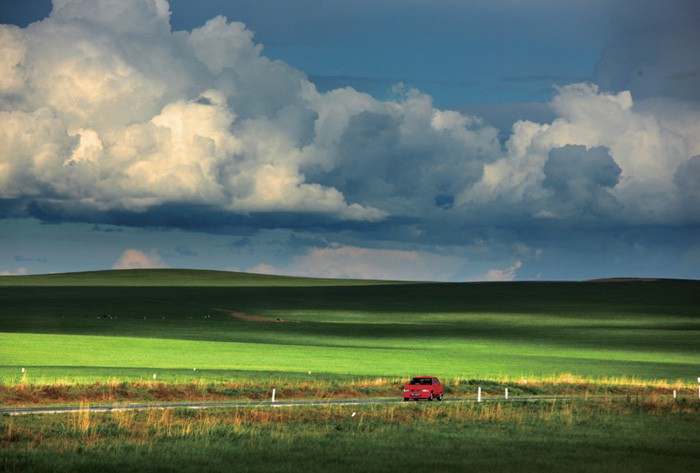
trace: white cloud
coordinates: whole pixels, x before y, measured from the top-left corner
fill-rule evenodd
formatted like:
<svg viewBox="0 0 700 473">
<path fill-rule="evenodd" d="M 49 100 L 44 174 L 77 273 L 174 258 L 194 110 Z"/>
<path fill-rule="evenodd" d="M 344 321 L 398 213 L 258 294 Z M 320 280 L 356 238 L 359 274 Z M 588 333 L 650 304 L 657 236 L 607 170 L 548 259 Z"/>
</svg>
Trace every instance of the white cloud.
<svg viewBox="0 0 700 473">
<path fill-rule="evenodd" d="M 682 220 L 674 177 L 678 168 L 689 161 L 693 151 L 700 147 L 700 136 L 697 132 L 700 114 L 687 109 L 673 115 L 665 102 L 659 101 L 636 107 L 629 92 L 625 91 L 616 94 L 602 93 L 593 84 L 575 84 L 562 88 L 551 103 L 558 116 L 551 124 L 537 124 L 530 122 L 517 122 L 513 127 L 513 133 L 508 142 L 506 154 L 494 163 L 486 163 L 483 178 L 476 185 L 463 191 L 457 200 L 458 205 L 498 203 L 518 206 L 531 216 L 546 215 L 562 217 L 555 209 L 563 200 L 547 183 L 545 168 L 553 151 L 570 145 L 583 146 L 589 151 L 571 157 L 570 179 L 583 179 L 582 169 L 589 169 L 587 162 L 595 156 L 594 149 L 606 149 L 614 163 L 621 171 L 618 182 L 611 182 L 606 192 L 621 205 L 614 209 L 607 205 L 607 218 L 630 223 L 667 223 Z M 568 204 L 577 204 L 574 198 Z"/>
<path fill-rule="evenodd" d="M 518 260 L 511 266 L 503 270 L 499 269 L 491 269 L 482 277 L 476 278 L 476 280 L 491 281 L 491 282 L 502 281 L 513 281 L 516 277 L 516 273 L 518 269 L 522 266 L 522 262 Z"/>
<path fill-rule="evenodd" d="M 410 234 L 426 240 L 464 244 L 460 235 L 497 221 L 501 227 L 528 222 L 602 220 L 625 224 L 685 224 L 698 222 L 698 212 L 688 210 L 697 200 L 693 179 L 700 150 L 700 112 L 663 98 L 640 101 L 626 89 L 602 93 L 595 84 L 575 84 L 560 88 L 550 105 L 556 117 L 550 123 L 516 122 L 504 149 L 499 142 L 497 130 L 475 117 L 435 108 L 427 95 L 398 84 L 393 100 L 380 101 L 347 87 L 320 94 L 302 72 L 266 57 L 246 26 L 217 16 L 193 31 L 171 31 L 168 4 L 163 0 L 58 0 L 51 16 L 24 29 L 0 24 L 0 200 L 12 200 L 12 214 L 44 215 L 44 209 L 79 220 L 121 223 L 125 213 L 149 216 L 148 212 L 161 206 L 200 205 L 213 215 L 293 214 L 280 225 L 294 227 L 302 213 L 322 214 L 320 221 L 381 222 L 382 245 Z M 193 210 L 187 220 L 194 228 L 199 222 Z"/>
<path fill-rule="evenodd" d="M 249 269 L 250 272 L 270 274 L 280 274 L 309 277 L 391 280 L 452 280 L 466 262 L 456 257 L 418 251 L 374 249 L 349 246 L 337 246 L 328 248 L 313 248 L 303 255 L 295 258 L 290 264 L 284 267 L 275 267 L 266 263 Z"/>
<path fill-rule="evenodd" d="M 23 85 L 23 60 L 26 54 L 26 45 L 23 36 L 23 31 L 19 28 L 8 25 L 0 28 L 0 90 L 6 91 L 6 93 L 14 93 L 21 90 Z"/>
<path fill-rule="evenodd" d="M 169 24 L 170 12 L 167 0 L 134 1 L 116 0 L 101 0 L 97 3 L 93 0 L 52 0 L 53 8 L 51 17 L 55 19 L 68 22 L 72 20 L 82 20 L 119 33 L 138 34 L 148 34 L 154 30 L 165 32 L 169 31 Z"/>
<path fill-rule="evenodd" d="M 497 158 L 500 149 L 496 129 L 484 125 L 480 120 L 464 116 L 455 112 L 441 111 L 434 108 L 430 97 L 417 91 L 400 88 L 399 100 L 391 102 L 377 102 L 366 96 L 347 89 L 328 93 L 318 98 L 321 103 L 316 140 L 304 150 L 309 164 L 304 167 L 308 175 L 341 191 L 348 200 L 379 208 L 393 215 L 425 215 L 438 209 L 438 201 L 452 201 L 459 192 L 480 179 L 484 163 Z"/>
<path fill-rule="evenodd" d="M 20 267 L 15 270 L 0 270 L 0 276 L 10 276 L 27 275 L 29 272 L 27 268 L 23 267 Z"/>
<path fill-rule="evenodd" d="M 138 212 L 166 203 L 201 204 L 239 213 L 260 212 L 311 212 L 329 215 L 341 220 L 379 221 L 391 214 L 418 215 L 437 206 L 449 206 L 455 195 L 480 178 L 484 161 L 494 160 L 500 150 L 495 129 L 458 113 L 435 110 L 429 96 L 398 86 L 396 100 L 383 102 L 349 88 L 320 94 L 304 75 L 283 63 L 267 59 L 246 26 L 217 16 L 191 32 L 170 30 L 168 4 L 162 0 L 60 0 L 50 17 L 25 29 L 0 25 L 1 57 L 5 59 L 0 84 L 0 129 L 5 146 L 0 153 L 3 182 L 0 198 L 32 197 L 59 206 L 104 211 L 117 209 Z"/>
<path fill-rule="evenodd" d="M 147 253 L 141 251 L 136 249 L 126 249 L 118 261 L 113 265 L 113 269 L 136 269 L 159 268 L 167 268 L 168 266 L 160 256 L 157 250 L 154 249 Z"/>
<path fill-rule="evenodd" d="M 322 212 L 347 220 L 379 220 L 385 212 L 347 200 L 338 190 L 317 182 L 308 182 L 300 169 L 304 158 L 298 134 L 313 135 L 314 119 L 303 122 L 307 129 L 299 130 L 299 113 L 314 117 L 312 100 L 319 97 L 304 76 L 283 64 L 260 56 L 261 46 L 252 43 L 252 33 L 239 23 L 230 23 L 218 16 L 192 32 L 170 32 L 168 5 L 163 1 L 64 0 L 55 3 L 52 16 L 23 30 L 10 26 L 0 25 L 0 55 L 4 60 L 0 87 L 0 137 L 5 145 L 0 153 L 0 198 L 45 197 L 60 205 L 80 205 L 98 210 L 121 209 L 138 212 L 163 203 L 190 203 L 212 205 L 239 212 L 264 211 Z"/>
</svg>

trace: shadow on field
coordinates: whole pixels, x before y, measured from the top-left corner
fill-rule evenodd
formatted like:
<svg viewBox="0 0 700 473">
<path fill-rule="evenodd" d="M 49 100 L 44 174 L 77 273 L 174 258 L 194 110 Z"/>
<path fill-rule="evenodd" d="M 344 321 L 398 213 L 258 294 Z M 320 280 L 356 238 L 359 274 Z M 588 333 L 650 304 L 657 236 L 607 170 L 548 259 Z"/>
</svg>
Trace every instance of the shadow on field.
<svg viewBox="0 0 700 473">
<path fill-rule="evenodd" d="M 585 347 L 608 347 L 649 350 L 657 347 L 667 351 L 692 352 L 697 344 L 700 327 L 700 281 L 661 280 L 656 281 L 592 282 L 433 283 L 355 286 L 245 287 L 149 287 L 127 286 L 110 287 L 58 286 L 0 287 L 0 331 L 19 333 L 59 333 L 298 345 L 402 348 L 402 341 L 418 340 L 450 342 L 492 341 Z M 261 324 L 234 318 L 212 308 L 224 308 L 254 317 L 301 321 L 293 324 Z"/>
</svg>

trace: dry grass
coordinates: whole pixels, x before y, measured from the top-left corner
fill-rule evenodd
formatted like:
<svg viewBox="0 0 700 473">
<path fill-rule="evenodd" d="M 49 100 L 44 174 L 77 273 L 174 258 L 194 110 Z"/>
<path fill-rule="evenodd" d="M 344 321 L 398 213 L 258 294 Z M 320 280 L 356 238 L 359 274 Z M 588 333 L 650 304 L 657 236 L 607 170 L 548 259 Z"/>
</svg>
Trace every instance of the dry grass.
<svg viewBox="0 0 700 473">
<path fill-rule="evenodd" d="M 700 401 L 677 401 L 652 396 L 628 399 L 608 398 L 592 401 L 553 401 L 534 403 L 500 402 L 444 404 L 412 403 L 389 405 L 307 407 L 302 409 L 287 407 L 249 408 L 196 410 L 164 408 L 143 411 L 117 410 L 105 413 L 91 411 L 89 404 L 83 403 L 79 411 L 49 419 L 43 428 L 31 431 L 25 418 L 5 418 L 4 431 L 0 432 L 0 445 L 7 446 L 23 440 L 35 441 L 53 436 L 88 439 L 93 441 L 110 436 L 119 436 L 139 440 L 180 437 L 205 437 L 221 433 L 228 435 L 249 431 L 264 425 L 319 425 L 332 426 L 350 422 L 354 426 L 366 424 L 387 426 L 431 422 L 444 422 L 448 423 L 469 421 L 510 422 L 517 424 L 528 422 L 555 422 L 561 425 L 573 425 L 577 423 L 616 415 L 645 414 L 658 415 L 700 412 Z M 54 421 L 62 425 L 61 429 L 55 429 Z"/>
<path fill-rule="evenodd" d="M 81 402 L 79 410 L 75 412 L 71 413 L 71 425 L 73 430 L 77 433 L 82 435 L 86 435 L 89 433 L 91 424 L 90 408 L 88 403 Z"/>
<path fill-rule="evenodd" d="M 700 401 L 676 401 L 665 398 L 614 398 L 586 401 L 561 401 L 530 403 L 508 402 L 460 403 L 404 403 L 389 405 L 333 406 L 297 408 L 283 407 L 217 409 L 198 410 L 190 409 L 153 409 L 145 411 L 121 410 L 106 412 L 91 411 L 89 404 L 82 404 L 80 412 L 51 416 L 0 417 L 0 450 L 43 451 L 47 449 L 59 452 L 79 453 L 84 449 L 98 450 L 106 445 L 120 448 L 127 445 L 149 449 L 162 440 L 179 440 L 205 448 L 212 443 L 225 442 L 234 446 L 242 439 L 263 449 L 270 441 L 278 445 L 292 445 L 301 436 L 308 441 L 315 441 L 342 432 L 362 438 L 366 435 L 399 435 L 403 432 L 460 432 L 469 437 L 475 425 L 505 433 L 520 429 L 529 430 L 534 425 L 573 429 L 605 429 L 607 425 L 632 422 L 640 415 L 664 418 L 678 414 L 696 416 L 700 413 Z"/>
<path fill-rule="evenodd" d="M 227 382 L 213 383 L 201 381 L 177 384 L 154 381 L 142 382 L 127 382 L 114 379 L 107 382 L 84 384 L 61 382 L 49 384 L 0 384 L 0 406 L 26 406 L 76 404 L 114 404 L 130 402 L 205 401 L 246 400 L 257 401 L 270 399 L 272 388 L 276 388 L 276 400 L 305 399 L 339 399 L 380 397 L 400 397 L 401 389 L 407 379 L 395 378 L 367 378 L 344 383 L 340 382 L 319 380 L 313 381 Z M 548 377 L 514 379 L 506 377 L 484 380 L 462 379 L 445 380 L 446 395 L 452 397 L 476 397 L 477 388 L 482 386 L 482 396 L 487 397 L 503 397 L 507 387 L 510 397 L 546 395 L 584 396 L 613 394 L 631 396 L 651 396 L 668 397 L 675 389 L 679 397 L 697 397 L 697 385 L 678 380 L 674 383 L 656 380 L 644 380 L 633 378 L 588 378 L 567 374 Z"/>
<path fill-rule="evenodd" d="M 147 411 L 94 412 L 88 404 L 79 413 L 38 416 L 0 416 L 0 465 L 9 471 L 94 471 L 95 464 L 115 472 L 112 462 L 122 465 L 123 471 L 227 471 L 231 463 L 222 463 L 222 455 L 237 457 L 236 466 L 244 471 L 260 471 L 272 458 L 298 465 L 303 458 L 305 471 L 329 471 L 329 465 L 338 465 L 339 454 L 348 466 L 344 471 L 432 471 L 424 467 L 416 469 L 422 458 L 440 458 L 447 471 L 464 471 L 464 458 L 484 458 L 481 468 L 470 468 L 469 471 L 587 471 L 580 468 L 581 465 L 605 465 L 596 471 L 617 471 L 622 464 L 630 471 L 667 471 L 658 467 L 667 461 L 673 461 L 673 471 L 696 471 L 697 458 L 690 453 L 700 410 L 700 401 L 670 400 L 667 398 L 609 398 L 600 400 L 540 402 L 398 403 L 392 405 L 289 407 L 194 410 L 194 409 L 152 409 Z M 535 449 L 538 461 L 551 454 L 551 467 L 523 462 Z M 371 457 L 378 467 L 368 470 L 365 463 L 352 463 L 352 459 Z M 620 432 L 612 444 L 608 432 Z M 86 457 L 93 470 L 84 470 Z M 411 439 L 431 439 L 414 443 Z M 279 471 L 296 471 L 282 467 Z"/>
</svg>

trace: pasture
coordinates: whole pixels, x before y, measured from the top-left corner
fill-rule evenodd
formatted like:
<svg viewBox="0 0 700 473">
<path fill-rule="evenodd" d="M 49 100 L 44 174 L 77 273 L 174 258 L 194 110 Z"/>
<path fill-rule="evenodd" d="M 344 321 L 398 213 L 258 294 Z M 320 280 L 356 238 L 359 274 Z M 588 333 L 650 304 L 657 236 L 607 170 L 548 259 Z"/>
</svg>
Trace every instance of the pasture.
<svg viewBox="0 0 700 473">
<path fill-rule="evenodd" d="M 114 380 L 145 381 L 157 372 L 158 380 L 168 382 L 276 379 L 314 379 L 401 378 L 428 372 L 447 379 L 524 379 L 570 374 L 591 379 L 620 377 L 693 383 L 700 373 L 700 281 L 445 283 L 398 283 L 290 278 L 204 271 L 136 270 L 0 278 L 0 378 L 5 383 L 89 382 Z"/>
<path fill-rule="evenodd" d="M 697 426 L 700 416 L 696 379 L 700 374 L 700 282 L 691 281 L 473 283 L 457 284 L 305 279 L 201 271 L 143 270 L 0 278 L 0 403 L 4 405 L 81 404 L 80 412 L 52 415 L 0 416 L 0 471 L 347 471 L 573 471 L 693 471 L 700 467 Z M 403 403 L 387 405 L 213 409 L 160 409 L 98 413 L 90 410 L 90 403 L 177 400 L 267 399 L 273 386 L 281 398 L 348 397 L 399 397 L 402 382 L 411 375 L 431 373 L 444 379 L 449 397 L 473 397 L 477 386 L 484 386 L 484 395 L 500 395 L 507 386 L 515 400 L 478 403 Z M 553 401 L 518 402 L 517 397 L 560 394 L 577 396 Z M 671 389 L 679 390 L 679 399 L 671 398 Z"/>
</svg>

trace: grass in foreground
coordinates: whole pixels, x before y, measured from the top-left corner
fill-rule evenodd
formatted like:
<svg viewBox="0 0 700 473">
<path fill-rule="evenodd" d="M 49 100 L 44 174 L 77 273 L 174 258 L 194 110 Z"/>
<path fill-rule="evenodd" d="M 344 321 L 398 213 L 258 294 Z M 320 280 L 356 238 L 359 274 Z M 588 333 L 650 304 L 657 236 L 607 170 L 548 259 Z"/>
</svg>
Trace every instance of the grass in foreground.
<svg viewBox="0 0 700 473">
<path fill-rule="evenodd" d="M 42 416 L 0 417 L 0 470 L 9 472 L 152 471 L 277 471 L 281 472 L 314 471 L 505 471 L 638 472 L 697 471 L 700 466 L 697 426 L 700 421 L 700 402 L 632 398 L 624 400 L 528 403 L 438 404 L 416 403 L 381 406 L 241 409 L 124 411 L 97 414 L 86 409 L 74 414 Z"/>
</svg>

